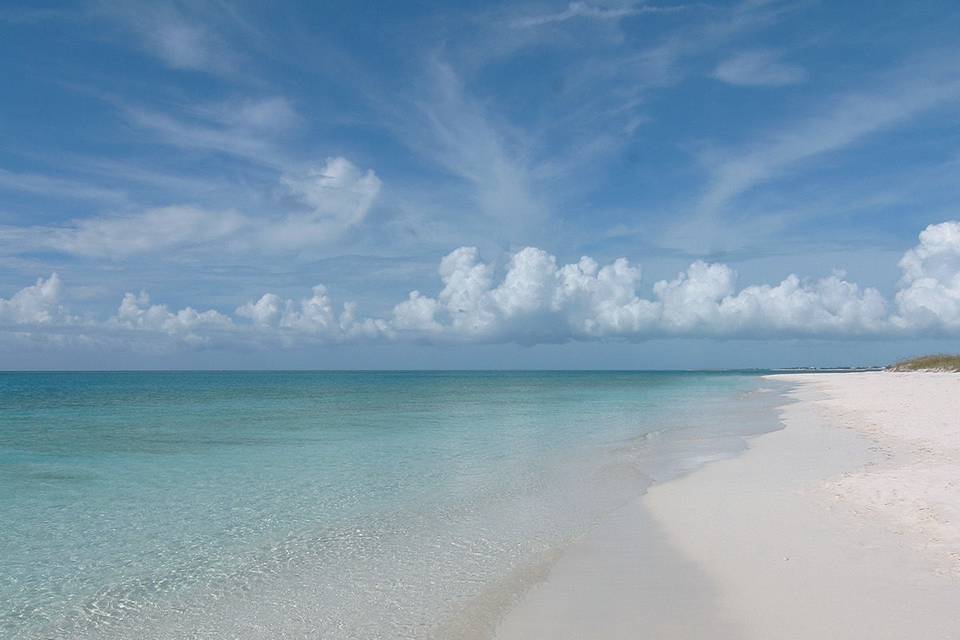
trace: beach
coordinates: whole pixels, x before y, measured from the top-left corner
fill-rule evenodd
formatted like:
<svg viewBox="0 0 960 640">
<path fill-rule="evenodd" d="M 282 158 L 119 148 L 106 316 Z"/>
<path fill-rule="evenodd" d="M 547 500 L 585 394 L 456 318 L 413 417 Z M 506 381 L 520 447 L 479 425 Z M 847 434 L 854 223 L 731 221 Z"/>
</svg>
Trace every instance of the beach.
<svg viewBox="0 0 960 640">
<path fill-rule="evenodd" d="M 7 96 L 0 108 L 0 459 L 0 640 L 960 640 L 960 211 L 960 136 L 960 0 L 910 2 L 569 0 L 398 3 L 145 0 L 4 0 L 0 8 L 0 64 Z"/>
<path fill-rule="evenodd" d="M 6 563 L 0 581 L 0 635 L 12 638 L 354 638 L 523 639 L 960 638 L 956 611 L 960 596 L 958 374 L 884 372 L 763 376 L 754 372 L 237 372 L 8 374 L 0 377 L 5 410 L 0 418 L 0 549 Z"/>
<path fill-rule="evenodd" d="M 647 494 L 618 516 L 620 526 L 635 527 L 647 520 L 656 530 L 656 544 L 649 545 L 650 529 L 637 538 L 636 546 L 614 520 L 604 522 L 573 547 L 548 576 L 506 616 L 496 637 L 503 639 L 535 636 L 557 638 L 629 638 L 646 629 L 656 638 L 959 638 L 960 630 L 960 374 L 867 372 L 863 373 L 778 375 L 767 378 L 774 385 L 790 385 L 779 411 L 783 429 L 749 437 L 749 448 L 739 456 L 714 462 L 683 477 L 651 487 Z M 669 558 L 671 580 L 650 576 L 658 558 Z M 592 557 L 610 570 L 605 576 L 583 559 Z"/>
</svg>

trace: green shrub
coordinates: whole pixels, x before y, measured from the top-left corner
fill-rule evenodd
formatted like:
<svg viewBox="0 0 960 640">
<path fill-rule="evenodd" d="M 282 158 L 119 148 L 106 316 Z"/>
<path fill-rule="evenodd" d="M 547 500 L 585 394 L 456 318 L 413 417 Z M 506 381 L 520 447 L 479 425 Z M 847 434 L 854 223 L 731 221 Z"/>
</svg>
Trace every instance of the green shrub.
<svg viewBox="0 0 960 640">
<path fill-rule="evenodd" d="M 900 372 L 911 371 L 943 371 L 960 372 L 960 355 L 956 355 L 938 354 L 939 355 L 930 355 L 903 360 L 887 368 L 888 370 Z"/>
</svg>

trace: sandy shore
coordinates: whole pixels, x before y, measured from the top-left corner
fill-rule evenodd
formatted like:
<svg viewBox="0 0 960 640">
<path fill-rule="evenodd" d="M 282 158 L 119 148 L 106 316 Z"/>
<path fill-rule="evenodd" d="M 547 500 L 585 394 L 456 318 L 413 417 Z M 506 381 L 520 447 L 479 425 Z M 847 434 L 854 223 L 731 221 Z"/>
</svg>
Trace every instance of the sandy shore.
<svg viewBox="0 0 960 640">
<path fill-rule="evenodd" d="M 643 499 L 622 510 L 569 550 L 542 584 L 531 591 L 501 623 L 496 638 L 844 638 L 960 638 L 960 374 L 874 372 L 849 374 L 807 374 L 775 377 L 792 385 L 791 402 L 780 409 L 784 429 L 752 438 L 748 450 L 736 458 L 715 462 L 685 477 L 653 487 Z"/>
</svg>

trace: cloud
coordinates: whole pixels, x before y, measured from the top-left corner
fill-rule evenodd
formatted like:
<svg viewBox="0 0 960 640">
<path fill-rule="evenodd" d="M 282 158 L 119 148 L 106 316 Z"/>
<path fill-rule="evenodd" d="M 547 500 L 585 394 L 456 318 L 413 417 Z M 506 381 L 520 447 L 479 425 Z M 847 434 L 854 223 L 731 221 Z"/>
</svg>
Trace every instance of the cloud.
<svg viewBox="0 0 960 640">
<path fill-rule="evenodd" d="M 301 205 L 306 208 L 306 212 L 291 214 L 278 224 L 271 225 L 263 230 L 264 240 L 267 244 L 283 247 L 304 247 L 328 241 L 349 228 L 361 223 L 380 193 L 382 182 L 372 170 L 362 171 L 343 157 L 328 158 L 322 166 L 283 176 L 281 182 L 291 196 Z"/>
<path fill-rule="evenodd" d="M 122 192 L 90 185 L 76 180 L 31 173 L 18 173 L 0 169 L 0 190 L 20 192 L 49 197 L 55 197 L 67 199 L 74 201 L 85 200 L 118 204 L 126 202 L 127 198 L 126 194 Z"/>
<path fill-rule="evenodd" d="M 294 301 L 269 292 L 238 307 L 233 316 L 214 310 L 199 311 L 189 307 L 174 312 L 164 305 L 151 303 L 146 293 L 125 295 L 115 316 L 104 322 L 83 324 L 92 332 L 112 330 L 167 336 L 176 345 L 199 347 L 215 345 L 294 346 L 305 343 L 404 341 L 537 344 L 578 340 L 640 340 L 669 337 L 805 338 L 914 336 L 933 331 L 937 335 L 960 332 L 960 222 L 952 221 L 928 226 L 899 263 L 903 273 L 892 306 L 876 289 L 862 287 L 838 273 L 812 281 L 792 274 L 775 284 L 737 285 L 737 273 L 727 265 L 696 261 L 674 278 L 654 282 L 648 296 L 641 293 L 642 270 L 622 257 L 603 266 L 588 256 L 561 266 L 553 255 L 531 246 L 513 253 L 498 279 L 496 266 L 482 262 L 476 248 L 460 247 L 441 259 L 438 272 L 443 286 L 435 298 L 414 290 L 384 318 L 360 318 L 354 303 L 335 304 L 324 285 L 315 285 L 310 296 Z M 0 320 L 26 328 L 65 325 L 76 321 L 60 304 L 61 283 L 55 274 L 0 301 Z"/>
<path fill-rule="evenodd" d="M 768 50 L 753 50 L 739 53 L 723 61 L 717 66 L 712 75 L 716 79 L 730 84 L 742 86 L 780 86 L 801 83 L 807 78 L 806 72 L 802 67 L 781 62 L 779 53 Z"/>
<path fill-rule="evenodd" d="M 947 55 L 942 59 L 923 59 L 900 67 L 883 79 L 882 85 L 872 90 L 847 93 L 833 98 L 812 115 L 765 132 L 753 143 L 741 148 L 710 153 L 705 158 L 710 176 L 708 186 L 695 205 L 696 216 L 690 227 L 703 227 L 737 197 L 764 183 L 777 178 L 804 161 L 845 148 L 872 134 L 895 125 L 937 106 L 960 99 L 960 73 L 952 62 L 954 57 Z"/>
<path fill-rule="evenodd" d="M 256 166 L 285 170 L 290 162 L 281 149 L 289 133 L 303 124 L 304 119 L 289 99 L 280 94 L 255 97 L 245 96 L 210 102 L 188 103 L 168 112 L 108 97 L 107 101 L 114 104 L 128 123 L 150 134 L 151 141 L 183 149 L 211 151 L 245 161 Z"/>
<path fill-rule="evenodd" d="M 229 46 L 224 38 L 212 25 L 186 13 L 171 4 L 129 2 L 125 3 L 101 2 L 98 8 L 100 14 L 120 24 L 133 33 L 139 46 L 172 69 L 224 74 L 234 73 L 239 63 L 239 57 Z"/>
<path fill-rule="evenodd" d="M 467 338 L 485 341 L 513 341 L 525 343 L 607 338 L 641 339 L 660 336 L 829 335 L 878 332 L 885 328 L 885 302 L 877 290 L 860 288 L 836 275 L 809 283 L 792 274 L 775 286 L 755 285 L 736 291 L 736 273 L 726 265 L 696 262 L 674 279 L 655 282 L 651 300 L 639 296 L 641 270 L 622 258 L 602 267 L 588 256 L 573 264 L 558 266 L 555 257 L 530 246 L 512 256 L 502 280 L 497 285 L 490 279 L 491 268 L 479 262 L 474 248 L 461 248 L 444 258 L 440 270 L 445 286 L 435 301 L 416 293 L 394 309 L 393 327 L 457 339 Z"/>
<path fill-rule="evenodd" d="M 173 16 L 166 16 L 155 25 L 150 41 L 156 53 L 171 67 L 182 69 L 207 70 L 220 70 L 226 66 L 219 48 L 211 40 L 211 35 L 202 27 L 188 23 Z"/>
<path fill-rule="evenodd" d="M 125 258 L 132 255 L 162 251 L 176 247 L 193 246 L 226 238 L 250 224 L 250 220 L 241 214 L 230 211 L 208 211 L 192 206 L 170 206 L 151 210 L 135 215 L 90 218 L 78 220 L 71 227 L 49 228 L 41 233 L 41 244 L 50 249 L 65 253 L 91 257 Z"/>
<path fill-rule="evenodd" d="M 673 12 L 684 9 L 680 6 L 664 7 L 653 6 L 639 3 L 630 3 L 616 7 L 605 7 L 581 1 L 570 2 L 563 11 L 553 13 L 527 17 L 516 20 L 510 24 L 515 28 L 526 28 L 564 22 L 577 18 L 583 18 L 599 20 L 616 20 L 627 17 L 647 13 L 658 13 Z"/>
<path fill-rule="evenodd" d="M 260 99 L 246 99 L 230 101 L 214 105 L 210 109 L 213 116 L 223 124 L 251 131 L 262 131 L 271 132 L 287 130 L 298 126 L 301 122 L 301 117 L 287 98 L 280 96 L 274 96 Z"/>
<path fill-rule="evenodd" d="M 168 249 L 196 246 L 224 239 L 251 224 L 245 215 L 230 211 L 208 211 L 194 206 L 184 205 L 164 207 L 133 214 L 85 218 L 62 226 L 7 227 L 0 228 L 0 245 L 15 253 L 27 253 L 37 251 L 52 251 L 79 256 L 124 259 L 134 255 L 160 252 Z"/>
<path fill-rule="evenodd" d="M 237 308 L 236 312 L 238 316 L 252 320 L 257 327 L 266 327 L 275 326 L 279 321 L 286 308 L 284 301 L 278 296 L 272 293 L 266 293 L 260 299 L 255 302 L 248 302 Z"/>
<path fill-rule="evenodd" d="M 372 338 L 391 335 L 390 329 L 385 321 L 370 319 L 358 320 L 355 316 L 356 307 L 354 303 L 345 303 L 340 312 L 336 312 L 324 285 L 318 285 L 313 288 L 312 296 L 296 301 L 290 299 L 284 300 L 272 293 L 264 294 L 259 300 L 247 302 L 236 310 L 238 316 L 252 320 L 260 336 L 277 337 L 288 344 L 303 336 L 335 342 L 362 337 Z"/>
<path fill-rule="evenodd" d="M 574 2 L 561 11 L 523 18 L 513 26 L 546 26 L 541 29 L 514 29 L 505 35 L 498 29 L 491 45 L 472 48 L 487 65 L 499 60 L 502 54 L 496 43 L 505 40 L 524 50 L 546 46 L 563 52 L 562 68 L 546 62 L 544 80 L 551 79 L 550 89 L 534 109 L 523 108 L 516 120 L 529 134 L 529 141 L 518 149 L 507 145 L 505 152 L 525 162 L 534 181 L 526 181 L 547 205 L 562 210 L 587 194 L 593 199 L 595 188 L 617 172 L 624 157 L 639 161 L 660 142 L 654 132 L 643 145 L 634 137 L 641 125 L 656 121 L 659 99 L 654 96 L 680 84 L 695 66 L 692 62 L 730 45 L 730 40 L 774 23 L 785 10 L 781 3 L 740 2 L 721 7 L 699 3 L 658 6 L 640 2 L 610 3 Z M 618 20 L 632 14 L 687 11 L 689 19 L 638 38 L 619 31 Z M 567 32 L 566 28 L 585 25 L 600 27 L 602 32 L 588 37 Z M 504 115 L 531 99 L 524 90 L 523 102 L 507 101 Z M 540 239 L 533 234 L 509 239 L 516 244 Z M 490 100 L 483 102 L 490 114 Z"/>
<path fill-rule="evenodd" d="M 954 331 L 960 329 L 960 222 L 947 222 L 928 226 L 920 235 L 920 244 L 906 253 L 899 264 L 904 274 L 900 284 L 901 288 L 895 296 L 899 314 L 893 319 L 897 325 L 906 328 Z"/>
<path fill-rule="evenodd" d="M 384 106 L 392 132 L 412 150 L 429 162 L 438 166 L 464 186 L 468 202 L 458 203 L 459 208 L 469 207 L 478 213 L 477 219 L 485 229 L 493 228 L 499 234 L 512 240 L 524 236 L 548 217 L 547 207 L 534 179 L 534 170 L 531 166 L 532 142 L 522 131 L 489 113 L 487 104 L 470 94 L 454 67 L 441 60 L 432 57 L 426 64 L 427 82 L 414 100 Z M 457 223 L 462 227 L 463 219 L 475 216 L 461 216 Z"/>
<path fill-rule="evenodd" d="M 158 304 L 151 305 L 149 297 L 144 291 L 137 295 L 130 293 L 125 294 L 116 315 L 109 320 L 109 324 L 124 329 L 164 333 L 190 345 L 200 345 L 210 341 L 210 336 L 203 333 L 230 331 L 233 327 L 232 319 L 214 310 L 208 310 L 200 312 L 188 307 L 172 313 L 166 305 Z"/>
<path fill-rule="evenodd" d="M 237 121 L 238 115 L 228 117 L 217 108 L 202 106 L 193 110 L 194 115 L 202 117 L 203 122 L 194 122 L 152 110 L 129 106 L 122 106 L 123 114 L 131 124 L 154 133 L 158 136 L 161 143 L 181 148 L 213 151 L 245 160 L 258 165 L 282 169 L 286 164 L 273 141 L 272 132 L 250 127 L 249 118 Z M 221 118 L 210 121 L 211 116 Z"/>
<path fill-rule="evenodd" d="M 8 299 L 0 298 L 0 323 L 4 324 L 27 325 L 46 325 L 58 323 L 68 323 L 76 320 L 66 312 L 61 303 L 63 290 L 62 282 L 57 274 L 53 273 L 48 279 L 39 278 L 35 284 L 24 288 L 16 292 Z"/>
<path fill-rule="evenodd" d="M 424 332 L 428 334 L 435 334 L 443 331 L 443 327 L 436 319 L 436 315 L 440 308 L 438 301 L 423 295 L 415 290 L 409 293 L 408 299 L 396 305 L 393 310 L 393 318 L 390 324 L 395 328 L 402 331 L 408 330 Z"/>
<path fill-rule="evenodd" d="M 362 171 L 344 157 L 327 158 L 321 165 L 297 173 L 281 176 L 280 183 L 291 200 L 289 213 L 279 215 L 256 216 L 231 210 L 222 211 L 205 209 L 194 205 L 175 205 L 129 214 L 83 218 L 61 226 L 0 227 L 0 245 L 16 253 L 45 250 L 80 256 L 123 259 L 138 255 L 162 252 L 177 248 L 198 248 L 218 243 L 218 250 L 274 252 L 296 251 L 329 243 L 362 222 L 379 195 L 382 183 L 373 170 Z"/>
</svg>

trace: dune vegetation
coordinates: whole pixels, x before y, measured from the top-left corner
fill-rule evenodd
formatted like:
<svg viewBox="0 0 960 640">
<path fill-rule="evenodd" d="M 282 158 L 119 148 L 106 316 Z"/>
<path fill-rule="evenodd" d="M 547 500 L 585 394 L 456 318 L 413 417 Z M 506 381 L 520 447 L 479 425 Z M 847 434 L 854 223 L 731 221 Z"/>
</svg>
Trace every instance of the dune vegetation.
<svg viewBox="0 0 960 640">
<path fill-rule="evenodd" d="M 897 372 L 916 371 L 941 371 L 960 372 L 960 355 L 937 354 L 912 358 L 901 361 L 890 366 L 888 370 Z"/>
</svg>

